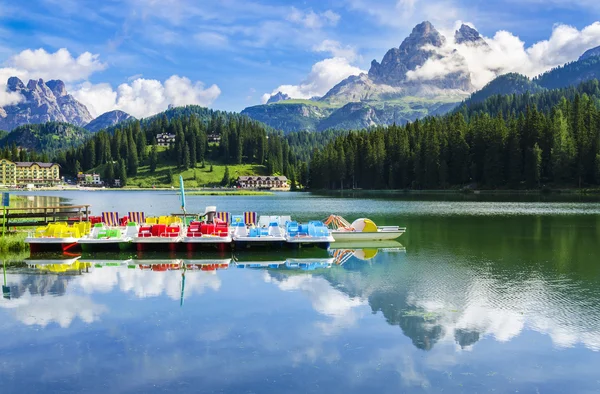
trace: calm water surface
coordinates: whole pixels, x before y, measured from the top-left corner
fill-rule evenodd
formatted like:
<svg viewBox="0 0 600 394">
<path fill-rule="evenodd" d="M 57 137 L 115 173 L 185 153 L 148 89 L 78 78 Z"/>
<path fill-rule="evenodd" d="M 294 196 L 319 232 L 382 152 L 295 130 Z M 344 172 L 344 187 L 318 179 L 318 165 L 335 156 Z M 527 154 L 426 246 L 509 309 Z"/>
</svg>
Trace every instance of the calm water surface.
<svg viewBox="0 0 600 394">
<path fill-rule="evenodd" d="M 399 243 L 354 250 L 230 254 L 53 256 L 32 257 L 9 263 L 6 279 L 11 294 L 0 301 L 0 392 L 23 393 L 87 392 L 106 393 L 196 392 L 205 393 L 334 393 L 463 392 L 600 393 L 600 229 L 600 203 L 592 201 L 503 201 L 431 198 L 340 198 L 284 193 L 265 197 L 187 197 L 188 211 L 200 211 L 209 204 L 235 213 L 250 209 L 269 214 L 289 213 L 302 220 L 338 213 L 349 219 L 367 215 L 381 224 L 398 224 L 409 227 Z M 90 203 L 94 212 L 141 210 L 157 215 L 178 211 L 178 195 L 167 192 L 45 192 L 44 198 L 32 193 L 27 204 Z M 240 268 L 248 264 L 271 264 L 271 268 Z"/>
</svg>

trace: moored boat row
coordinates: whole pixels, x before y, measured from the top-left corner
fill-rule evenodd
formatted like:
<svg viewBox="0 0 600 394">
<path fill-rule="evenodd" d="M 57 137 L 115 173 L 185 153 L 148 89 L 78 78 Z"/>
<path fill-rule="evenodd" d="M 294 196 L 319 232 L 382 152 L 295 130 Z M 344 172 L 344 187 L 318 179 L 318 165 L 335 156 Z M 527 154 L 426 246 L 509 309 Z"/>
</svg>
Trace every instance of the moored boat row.
<svg viewBox="0 0 600 394">
<path fill-rule="evenodd" d="M 247 212 L 242 215 L 231 215 L 226 212 L 218 212 L 215 206 L 209 206 L 202 215 L 146 217 L 142 212 L 130 212 L 127 216 L 120 218 L 117 213 L 103 213 L 102 217 L 92 218 L 91 222 L 76 223 L 70 226 L 65 223 L 54 223 L 38 228 L 24 240 L 30 245 L 32 252 L 52 250 L 66 251 L 78 245 L 85 251 L 125 250 L 131 248 L 142 250 L 157 248 L 166 248 L 170 250 L 185 249 L 191 251 L 199 247 L 213 247 L 221 250 L 234 244 L 237 248 L 247 248 L 253 246 L 284 247 L 299 247 L 314 246 L 326 249 L 334 240 L 330 230 L 321 221 L 311 221 L 307 223 L 299 223 L 286 216 L 259 216 L 254 212 Z"/>
</svg>

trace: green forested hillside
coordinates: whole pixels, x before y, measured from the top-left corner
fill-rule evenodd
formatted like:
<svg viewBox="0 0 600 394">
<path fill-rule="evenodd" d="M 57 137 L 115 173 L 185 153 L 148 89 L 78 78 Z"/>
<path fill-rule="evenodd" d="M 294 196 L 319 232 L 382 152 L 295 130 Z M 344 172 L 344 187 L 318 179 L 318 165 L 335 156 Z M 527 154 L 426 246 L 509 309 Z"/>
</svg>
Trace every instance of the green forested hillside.
<svg viewBox="0 0 600 394">
<path fill-rule="evenodd" d="M 172 174 L 200 168 L 210 171 L 210 164 L 258 166 L 255 171 L 271 174 L 282 174 L 295 181 L 301 177 L 301 173 L 307 174 L 306 166 L 302 167 L 291 152 L 288 142 L 282 135 L 271 131 L 262 124 L 237 114 L 206 110 L 206 116 L 211 115 L 210 119 L 200 119 L 194 111 L 191 115 L 184 113 L 177 115 L 178 108 L 149 120 L 126 122 L 110 132 L 105 130 L 97 133 L 84 144 L 61 152 L 56 156 L 56 160 L 62 167 L 64 173 L 74 175 L 80 171 L 101 170 L 104 179 L 109 182 L 115 179 L 140 181 L 140 167 L 145 177 L 152 177 L 154 183 L 172 184 Z M 160 133 L 170 133 L 176 136 L 174 144 L 164 151 L 156 145 L 156 136 Z M 209 141 L 209 135 L 219 136 L 220 142 Z M 240 175 L 246 175 L 247 169 L 240 168 Z M 188 106 L 180 110 L 184 112 Z"/>
<path fill-rule="evenodd" d="M 572 62 L 547 72 L 533 79 L 533 82 L 547 89 L 556 89 L 579 84 L 580 83 L 592 79 L 600 79 L 600 56 L 594 56 L 573 62 Z"/>
<path fill-rule="evenodd" d="M 494 95 L 480 102 L 467 101 L 460 106 L 455 112 L 461 112 L 466 119 L 472 116 L 473 114 L 484 113 L 494 116 L 500 113 L 507 114 L 517 114 L 524 113 L 530 107 L 536 106 L 541 112 L 548 113 L 551 109 L 565 100 L 572 101 L 578 95 L 587 95 L 593 103 L 600 103 L 600 82 L 596 79 L 581 83 L 577 86 L 570 86 L 565 88 L 550 90 L 545 90 L 535 94 L 526 93 L 522 94 Z"/>
<path fill-rule="evenodd" d="M 81 144 L 90 134 L 87 130 L 67 123 L 51 122 L 41 124 L 30 124 L 17 127 L 11 132 L 0 135 L 0 147 L 9 147 L 13 145 L 40 153 L 44 152 L 51 153 L 74 146 Z"/>
<path fill-rule="evenodd" d="M 464 186 L 473 183 L 485 188 L 538 188 L 547 184 L 575 187 L 600 185 L 600 114 L 597 96 L 576 93 L 573 99 L 562 99 L 547 111 L 540 111 L 533 105 L 517 115 L 515 111 L 503 111 L 490 105 L 485 109 L 498 114 L 494 117 L 481 111 L 473 112 L 467 122 L 461 112 L 438 118 L 429 118 L 406 125 L 379 128 L 371 132 L 354 132 L 336 138 L 314 156 L 310 166 L 310 184 L 311 188 L 434 189 Z M 498 99 L 499 103 L 510 102 L 512 95 Z M 526 102 L 528 98 L 516 96 L 517 102 Z"/>
</svg>

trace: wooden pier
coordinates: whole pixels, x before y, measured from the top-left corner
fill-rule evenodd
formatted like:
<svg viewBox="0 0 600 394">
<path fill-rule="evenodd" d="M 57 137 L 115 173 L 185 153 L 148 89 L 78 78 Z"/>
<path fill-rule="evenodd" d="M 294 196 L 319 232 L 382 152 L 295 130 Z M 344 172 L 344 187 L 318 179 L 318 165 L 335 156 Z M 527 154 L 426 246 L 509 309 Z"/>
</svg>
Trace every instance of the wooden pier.
<svg viewBox="0 0 600 394">
<path fill-rule="evenodd" d="M 5 208 L 6 213 L 4 217 L 4 226 L 8 228 L 20 226 L 43 226 L 55 222 L 75 222 L 88 221 L 91 213 L 90 209 L 91 205 L 65 205 L 61 206 L 35 207 Z"/>
</svg>

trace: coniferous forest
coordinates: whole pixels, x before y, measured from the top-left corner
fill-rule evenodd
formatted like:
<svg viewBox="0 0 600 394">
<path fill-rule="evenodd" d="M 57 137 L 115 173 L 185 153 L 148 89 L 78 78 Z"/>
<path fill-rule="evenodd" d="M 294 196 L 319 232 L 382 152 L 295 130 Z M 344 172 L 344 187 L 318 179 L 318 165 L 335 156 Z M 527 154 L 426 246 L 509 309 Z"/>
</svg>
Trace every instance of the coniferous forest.
<svg viewBox="0 0 600 394">
<path fill-rule="evenodd" d="M 209 163 L 216 162 L 223 164 L 252 164 L 265 165 L 268 173 L 286 175 L 295 182 L 297 172 L 308 173 L 306 166 L 297 162 L 296 155 L 290 155 L 290 146 L 282 134 L 271 131 L 262 124 L 243 116 L 207 110 L 208 116 L 199 116 L 195 113 L 187 113 L 169 118 L 166 114 L 143 121 L 126 122 L 119 127 L 98 132 L 84 144 L 58 153 L 55 159 L 62 167 L 64 173 L 72 175 L 98 168 L 103 168 L 102 178 L 109 183 L 114 179 L 120 179 L 122 184 L 126 182 L 127 178 L 136 175 L 140 166 L 146 164 L 152 173 L 163 161 L 175 163 L 180 170 L 184 170 Z M 157 135 L 163 133 L 175 135 L 175 141 L 159 156 L 160 149 L 157 145 Z M 218 136 L 218 141 L 210 140 Z"/>
<path fill-rule="evenodd" d="M 456 113 L 441 117 L 428 118 L 403 126 L 380 127 L 370 131 L 353 132 L 337 137 L 321 150 L 315 152 L 310 164 L 310 188 L 421 189 L 439 189 L 463 187 L 472 184 L 485 188 L 503 188 L 508 189 L 537 188 L 549 185 L 571 187 L 594 186 L 600 184 L 600 122 L 598 81 L 594 81 L 573 89 L 572 99 L 550 92 L 533 95 L 491 97 L 482 104 L 459 108 Z M 547 111 L 538 111 L 538 103 Z M 584 90 L 590 91 L 591 95 L 580 92 Z"/>
</svg>

